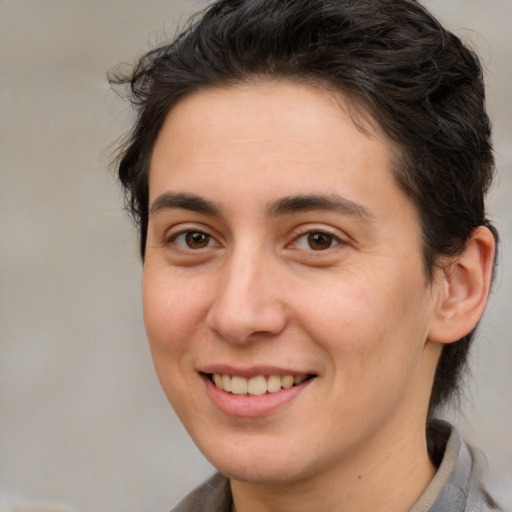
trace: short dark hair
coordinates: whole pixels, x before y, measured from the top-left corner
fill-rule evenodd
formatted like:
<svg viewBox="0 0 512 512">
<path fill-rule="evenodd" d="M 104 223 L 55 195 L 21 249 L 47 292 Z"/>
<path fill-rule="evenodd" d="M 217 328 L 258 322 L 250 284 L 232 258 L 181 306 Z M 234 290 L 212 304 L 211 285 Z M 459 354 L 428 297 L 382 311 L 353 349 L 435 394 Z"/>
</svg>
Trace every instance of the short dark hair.
<svg viewBox="0 0 512 512">
<path fill-rule="evenodd" d="M 364 113 L 374 120 L 396 148 L 395 177 L 398 184 L 413 201 L 420 215 L 423 239 L 423 252 L 427 279 L 432 280 L 434 267 L 443 255 L 453 256 L 461 251 L 474 229 L 482 224 L 489 227 L 497 240 L 497 233 L 486 217 L 484 198 L 492 180 L 494 169 L 490 123 L 486 112 L 483 73 L 477 56 L 452 33 L 448 31 L 422 6 L 413 0 L 218 0 L 192 19 L 188 27 L 174 41 L 148 52 L 128 74 L 114 72 L 110 77 L 113 84 L 130 84 L 132 102 L 138 114 L 134 127 L 119 156 L 119 178 L 125 189 L 128 208 L 140 229 L 140 252 L 144 259 L 149 207 L 148 176 L 153 147 L 168 111 L 184 97 L 202 89 L 260 80 L 291 79 L 343 92 Z M 437 368 L 431 395 L 429 414 L 458 392 L 474 330 L 458 341 L 444 346 Z"/>
</svg>

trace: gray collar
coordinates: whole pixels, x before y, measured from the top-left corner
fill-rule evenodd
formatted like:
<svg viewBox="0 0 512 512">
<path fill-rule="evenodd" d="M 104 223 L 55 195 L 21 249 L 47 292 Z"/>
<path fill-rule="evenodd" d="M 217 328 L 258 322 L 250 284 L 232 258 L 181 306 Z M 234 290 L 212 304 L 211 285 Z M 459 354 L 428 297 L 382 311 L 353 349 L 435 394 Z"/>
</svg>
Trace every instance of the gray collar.
<svg viewBox="0 0 512 512">
<path fill-rule="evenodd" d="M 441 463 L 435 476 L 414 507 L 410 512 L 464 512 L 471 477 L 472 465 L 472 456 L 459 431 L 447 423 L 438 421 L 437 428 L 449 431 L 449 436 Z"/>
<path fill-rule="evenodd" d="M 433 479 L 414 507 L 410 512 L 483 512 L 495 510 L 501 510 L 487 492 L 482 484 L 482 467 L 478 462 L 472 449 L 464 440 L 459 431 L 447 422 L 436 419 L 433 423 L 435 430 L 443 434 L 447 440 L 438 470 Z M 443 446 L 438 447 L 443 451 Z"/>
</svg>

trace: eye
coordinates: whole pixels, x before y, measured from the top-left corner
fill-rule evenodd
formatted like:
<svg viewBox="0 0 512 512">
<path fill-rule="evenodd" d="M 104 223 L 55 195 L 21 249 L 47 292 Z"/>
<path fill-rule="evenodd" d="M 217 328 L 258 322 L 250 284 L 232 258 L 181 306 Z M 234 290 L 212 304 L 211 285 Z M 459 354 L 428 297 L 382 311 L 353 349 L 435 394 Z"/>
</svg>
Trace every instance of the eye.
<svg viewBox="0 0 512 512">
<path fill-rule="evenodd" d="M 308 232 L 298 237 L 296 243 L 297 247 L 301 249 L 318 251 L 322 251 L 328 249 L 337 245 L 339 245 L 340 241 L 332 235 L 324 232 Z"/>
<path fill-rule="evenodd" d="M 171 238 L 171 242 L 178 246 L 182 248 L 195 250 L 202 249 L 207 247 L 220 245 L 211 236 L 207 234 L 200 231 L 187 231 L 178 234 Z"/>
</svg>

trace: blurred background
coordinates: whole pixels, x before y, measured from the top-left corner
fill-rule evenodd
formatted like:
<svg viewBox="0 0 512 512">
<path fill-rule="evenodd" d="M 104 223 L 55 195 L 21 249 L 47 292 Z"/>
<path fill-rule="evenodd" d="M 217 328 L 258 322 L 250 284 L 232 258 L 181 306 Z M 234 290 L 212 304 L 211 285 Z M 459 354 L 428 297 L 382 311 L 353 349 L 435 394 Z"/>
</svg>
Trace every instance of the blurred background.
<svg viewBox="0 0 512 512">
<path fill-rule="evenodd" d="M 119 62 L 133 62 L 136 56 L 173 34 L 189 15 L 208 3 L 171 0 L 0 0 L 0 327 L 0 511 L 152 512 L 169 510 L 174 502 L 213 471 L 194 447 L 168 405 L 153 370 L 142 322 L 140 290 L 141 269 L 134 230 L 123 213 L 121 194 L 108 168 L 112 143 L 128 129 L 131 116 L 128 106 L 109 90 L 105 73 Z M 502 234 L 501 263 L 494 291 L 473 352 L 473 370 L 461 413 L 446 413 L 487 456 L 491 489 L 500 501 L 512 508 L 512 182 L 512 69 L 511 0 L 431 0 L 423 2 L 448 26 L 480 52 L 486 69 L 489 110 L 494 123 L 498 178 L 490 199 L 490 214 Z"/>
</svg>

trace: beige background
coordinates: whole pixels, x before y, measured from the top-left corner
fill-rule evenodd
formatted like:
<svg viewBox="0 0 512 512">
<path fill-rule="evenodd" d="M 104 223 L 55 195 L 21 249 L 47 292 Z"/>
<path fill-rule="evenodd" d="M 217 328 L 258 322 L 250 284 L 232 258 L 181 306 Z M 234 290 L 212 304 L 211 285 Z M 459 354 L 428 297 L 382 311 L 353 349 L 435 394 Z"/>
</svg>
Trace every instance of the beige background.
<svg viewBox="0 0 512 512">
<path fill-rule="evenodd" d="M 174 0 L 0 0 L 0 246 L 0 510 L 37 510 L 35 504 L 47 504 L 38 510 L 73 510 L 83 512 L 167 511 L 175 500 L 212 471 L 192 445 L 168 405 L 154 375 L 141 320 L 140 271 L 134 233 L 121 210 L 121 195 L 107 169 L 109 143 L 126 130 L 129 111 L 109 89 L 104 76 L 111 66 L 133 58 L 158 41 L 201 4 Z M 511 38 L 512 0 L 431 0 L 426 2 L 450 28 L 479 48 L 486 66 L 489 89 L 489 108 L 494 121 L 499 178 L 490 201 L 491 215 L 501 231 L 503 244 L 496 288 L 479 336 L 465 413 L 455 418 L 468 437 L 487 454 L 494 492 L 512 508 L 512 345 L 509 338 L 512 332 L 512 163 Z"/>
</svg>

